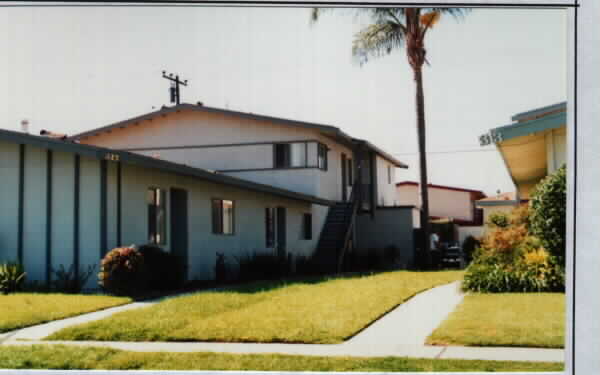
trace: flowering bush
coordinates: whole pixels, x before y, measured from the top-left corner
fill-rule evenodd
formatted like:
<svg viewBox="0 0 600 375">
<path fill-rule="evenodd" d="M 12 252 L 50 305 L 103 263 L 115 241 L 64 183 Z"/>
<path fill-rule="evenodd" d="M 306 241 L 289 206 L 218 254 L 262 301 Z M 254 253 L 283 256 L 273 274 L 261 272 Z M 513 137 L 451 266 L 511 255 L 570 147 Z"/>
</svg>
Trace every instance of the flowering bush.
<svg viewBox="0 0 600 375">
<path fill-rule="evenodd" d="M 526 205 L 516 209 L 507 216 L 507 225 L 497 227 L 489 232 L 483 239 L 475 254 L 475 259 L 467 269 L 463 284 L 463 289 L 478 292 L 547 292 L 564 291 L 564 270 L 556 258 L 545 249 L 541 240 L 530 233 L 528 229 L 530 213 Z"/>
<path fill-rule="evenodd" d="M 107 253 L 101 262 L 100 273 L 98 274 L 99 284 L 106 292 L 117 295 L 134 295 L 139 294 L 143 290 L 144 278 L 144 260 L 142 255 L 133 245 L 126 247 L 116 248 Z"/>
</svg>

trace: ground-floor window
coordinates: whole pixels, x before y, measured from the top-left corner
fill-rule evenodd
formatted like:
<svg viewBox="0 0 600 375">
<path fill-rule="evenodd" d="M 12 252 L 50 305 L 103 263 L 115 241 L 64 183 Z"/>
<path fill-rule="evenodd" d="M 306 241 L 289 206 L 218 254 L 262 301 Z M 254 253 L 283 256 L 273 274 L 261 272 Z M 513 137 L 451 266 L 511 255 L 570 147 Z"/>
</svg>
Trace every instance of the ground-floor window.
<svg viewBox="0 0 600 375">
<path fill-rule="evenodd" d="M 147 197 L 148 203 L 148 239 L 150 243 L 163 245 L 166 244 L 166 190 L 158 188 L 149 188 Z"/>
<path fill-rule="evenodd" d="M 305 213 L 303 216 L 303 239 L 307 240 L 311 240 L 312 238 L 312 214 L 310 213 Z"/>
<path fill-rule="evenodd" d="M 216 199 L 212 199 L 212 213 L 213 233 L 218 234 L 223 234 L 230 235 L 234 234 L 234 201 L 230 200 Z"/>
</svg>

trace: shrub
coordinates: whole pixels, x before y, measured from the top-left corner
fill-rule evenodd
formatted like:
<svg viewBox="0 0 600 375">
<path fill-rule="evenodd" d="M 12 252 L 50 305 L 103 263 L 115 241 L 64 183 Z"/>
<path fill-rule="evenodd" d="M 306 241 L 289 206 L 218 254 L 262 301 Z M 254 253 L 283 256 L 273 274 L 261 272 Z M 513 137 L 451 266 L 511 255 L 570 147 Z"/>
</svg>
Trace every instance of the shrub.
<svg viewBox="0 0 600 375">
<path fill-rule="evenodd" d="M 398 265 L 400 257 L 400 250 L 397 246 L 393 245 L 388 245 L 388 246 L 384 248 L 384 251 L 383 256 L 385 264 L 385 268 L 394 269 Z"/>
<path fill-rule="evenodd" d="M 487 221 L 486 220 L 486 225 L 493 228 L 505 228 L 509 226 L 510 222 L 509 216 L 507 213 L 499 211 L 495 211 L 490 214 Z"/>
<path fill-rule="evenodd" d="M 116 248 L 107 253 L 101 262 L 100 273 L 98 274 L 99 284 L 106 292 L 117 295 L 136 295 L 142 293 L 144 289 L 144 271 L 143 267 L 144 263 L 144 259 L 141 253 L 132 245 L 127 247 Z"/>
<path fill-rule="evenodd" d="M 251 254 L 246 254 L 235 258 L 239 266 L 239 270 L 238 277 L 240 281 L 269 280 L 277 279 L 288 275 L 291 270 L 291 265 L 288 257 L 281 257 L 269 251 L 265 252 L 255 252 Z"/>
<path fill-rule="evenodd" d="M 58 291 L 65 293 L 80 293 L 94 271 L 96 265 L 89 265 L 87 269 L 83 272 L 76 273 L 75 263 L 71 265 L 67 271 L 62 263 L 58 270 L 51 269 L 51 271 L 54 275 L 53 288 Z"/>
<path fill-rule="evenodd" d="M 22 265 L 15 263 L 4 263 L 0 265 L 0 292 L 4 294 L 12 293 L 20 290 L 25 280 L 26 274 Z"/>
<path fill-rule="evenodd" d="M 566 215 L 566 169 L 564 165 L 553 174 L 548 176 L 537 184 L 531 196 L 530 204 L 531 208 L 530 223 L 532 233 L 540 238 L 544 247 L 557 259 L 558 263 L 564 267 L 565 257 Z"/>
<path fill-rule="evenodd" d="M 148 291 L 159 291 L 174 290 L 180 288 L 185 281 L 185 265 L 182 258 L 165 251 L 159 246 L 152 244 L 140 245 L 138 250 L 143 259 L 142 275 L 143 283 L 143 290 Z"/>
<path fill-rule="evenodd" d="M 217 252 L 216 253 L 216 258 L 214 270 L 215 274 L 215 280 L 218 282 L 224 282 L 227 278 L 227 269 L 225 257 L 225 254 Z"/>
<path fill-rule="evenodd" d="M 564 270 L 554 257 L 545 250 L 541 240 L 531 234 L 528 230 L 528 220 L 529 214 L 526 206 L 515 209 L 509 216 L 509 224 L 505 227 L 497 227 L 491 231 L 484 237 L 475 253 L 474 259 L 466 271 L 463 283 L 463 289 L 478 292 L 551 292 L 564 291 Z"/>
</svg>

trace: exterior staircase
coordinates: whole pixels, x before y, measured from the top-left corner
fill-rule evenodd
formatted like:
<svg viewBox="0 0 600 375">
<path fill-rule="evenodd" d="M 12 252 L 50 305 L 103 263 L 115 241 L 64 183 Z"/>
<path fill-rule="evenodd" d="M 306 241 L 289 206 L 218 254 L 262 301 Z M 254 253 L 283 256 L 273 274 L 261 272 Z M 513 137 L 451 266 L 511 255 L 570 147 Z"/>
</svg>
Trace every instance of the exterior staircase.
<svg viewBox="0 0 600 375">
<path fill-rule="evenodd" d="M 340 272 L 342 265 L 345 253 L 351 243 L 355 220 L 358 207 L 358 189 L 354 189 L 348 202 L 338 202 L 329 208 L 328 214 L 318 242 L 317 248 L 312 257 L 312 268 L 317 273 L 333 273 Z"/>
</svg>

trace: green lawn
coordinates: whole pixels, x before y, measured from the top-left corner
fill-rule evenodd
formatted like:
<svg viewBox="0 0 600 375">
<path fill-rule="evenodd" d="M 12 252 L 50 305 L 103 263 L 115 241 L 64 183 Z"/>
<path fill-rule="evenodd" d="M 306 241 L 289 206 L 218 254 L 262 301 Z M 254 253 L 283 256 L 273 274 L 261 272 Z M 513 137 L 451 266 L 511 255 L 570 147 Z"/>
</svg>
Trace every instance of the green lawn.
<svg viewBox="0 0 600 375">
<path fill-rule="evenodd" d="M 104 348 L 58 346 L 4 346 L 0 352 L 0 368 L 25 369 L 102 369 L 125 370 L 220 370 L 291 371 L 316 371 L 409 372 L 469 372 L 507 372 L 511 371 L 528 372 L 538 371 L 551 372 L 563 371 L 564 367 L 563 363 L 550 363 L 493 361 L 422 359 L 391 357 L 372 358 L 301 356 L 267 354 L 253 355 L 224 354 L 220 353 L 158 353 L 132 352 Z"/>
<path fill-rule="evenodd" d="M 417 293 L 435 286 L 462 279 L 463 271 L 414 272 L 396 271 L 361 277 L 349 277 L 306 281 L 258 283 L 235 289 L 200 293 L 171 299 L 147 308 L 123 312 L 102 320 L 68 328 L 54 334 L 48 339 L 61 340 L 169 341 L 273 342 L 304 343 L 338 343 L 352 336 L 381 316 Z"/>
<path fill-rule="evenodd" d="M 560 348 L 564 348 L 565 312 L 565 295 L 561 293 L 508 293 L 504 294 L 475 294 L 467 295 L 464 300 L 442 325 L 436 329 L 428 339 L 428 344 L 441 345 L 494 346 L 514 346 Z"/>
<path fill-rule="evenodd" d="M 50 293 L 46 294 L 42 293 L 14 293 L 16 294 L 0 295 L 0 333 L 19 328 L 77 315 L 83 313 L 90 312 L 130 302 L 130 298 L 124 298 L 95 295 L 79 295 Z"/>
</svg>

